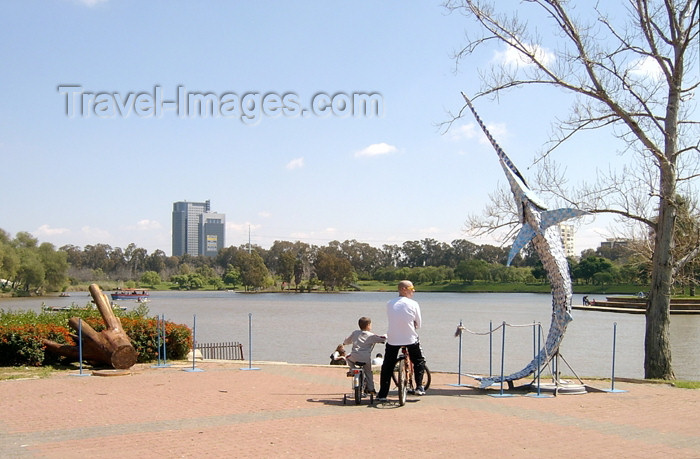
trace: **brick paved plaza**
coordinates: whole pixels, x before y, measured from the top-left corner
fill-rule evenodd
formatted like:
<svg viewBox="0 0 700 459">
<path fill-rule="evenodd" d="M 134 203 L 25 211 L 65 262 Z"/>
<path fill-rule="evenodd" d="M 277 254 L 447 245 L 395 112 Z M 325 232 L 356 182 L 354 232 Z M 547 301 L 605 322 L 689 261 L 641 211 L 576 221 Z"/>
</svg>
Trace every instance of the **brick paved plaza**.
<svg viewBox="0 0 700 459">
<path fill-rule="evenodd" d="M 647 384 L 617 381 L 614 388 L 626 390 L 625 394 L 590 391 L 586 394 L 539 398 L 525 396 L 491 397 L 500 389 L 478 390 L 473 379 L 460 379 L 471 387 L 457 387 L 457 374 L 434 374 L 431 388 L 425 397 L 410 397 L 405 407 L 398 407 L 395 391 L 390 393 L 389 403 L 372 406 L 343 403 L 343 394 L 351 391 L 344 367 L 292 365 L 262 362 L 253 363 L 258 370 L 241 371 L 248 362 L 197 362 L 198 372 L 183 371 L 192 365 L 181 362 L 167 368 L 153 368 L 149 365 L 137 365 L 124 375 L 79 377 L 61 371 L 46 379 L 0 381 L 0 458 L 28 457 L 47 458 L 109 457 L 114 458 L 183 457 L 342 457 L 371 454 L 383 457 L 462 457 L 476 454 L 491 457 L 587 457 L 700 458 L 700 391 L 675 388 L 665 384 Z M 585 381 L 591 388 L 610 389 L 610 381 Z"/>
</svg>

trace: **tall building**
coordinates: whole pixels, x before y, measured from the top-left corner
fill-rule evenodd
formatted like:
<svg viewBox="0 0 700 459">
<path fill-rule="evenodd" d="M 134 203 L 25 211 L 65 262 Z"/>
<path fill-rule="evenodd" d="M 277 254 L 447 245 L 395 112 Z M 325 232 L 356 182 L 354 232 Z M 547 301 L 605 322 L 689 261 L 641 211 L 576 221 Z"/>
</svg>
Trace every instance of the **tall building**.
<svg viewBox="0 0 700 459">
<path fill-rule="evenodd" d="M 566 257 L 574 257 L 576 256 L 574 248 L 574 225 L 566 224 L 559 224 L 559 227 L 564 248 Z"/>
<path fill-rule="evenodd" d="M 194 202 L 182 201 L 173 203 L 172 224 L 172 255 L 177 256 L 188 254 L 195 256 L 200 255 L 214 256 L 224 247 L 225 239 L 225 215 L 211 212 L 210 200 L 203 202 Z"/>
<path fill-rule="evenodd" d="M 225 214 L 206 212 L 200 215 L 200 232 L 199 253 L 208 256 L 216 256 L 224 246 L 225 228 Z"/>
</svg>

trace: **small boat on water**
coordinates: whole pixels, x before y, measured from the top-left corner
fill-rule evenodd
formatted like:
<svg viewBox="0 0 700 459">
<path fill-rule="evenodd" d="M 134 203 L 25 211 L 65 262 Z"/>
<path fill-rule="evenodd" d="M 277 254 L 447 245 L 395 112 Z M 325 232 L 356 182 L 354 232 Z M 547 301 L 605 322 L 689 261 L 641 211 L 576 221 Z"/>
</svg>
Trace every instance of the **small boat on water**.
<svg viewBox="0 0 700 459">
<path fill-rule="evenodd" d="M 148 298 L 149 294 L 148 290 L 144 289 L 120 289 L 112 293 L 111 296 L 112 300 L 136 300 L 141 301 Z"/>
<path fill-rule="evenodd" d="M 584 296 L 584 305 L 573 305 L 572 309 L 583 310 L 613 312 L 639 314 L 646 314 L 646 297 L 639 295 L 636 296 L 616 296 L 606 297 L 606 301 L 593 299 L 589 300 Z M 700 314 L 700 298 L 672 298 L 670 305 L 670 314 Z"/>
<path fill-rule="evenodd" d="M 49 312 L 55 312 L 77 310 L 86 310 L 95 309 L 94 305 L 89 303 L 89 304 L 83 307 L 80 306 L 76 303 L 72 301 L 71 305 L 65 306 L 49 306 L 42 302 L 42 310 Z M 126 306 L 119 305 L 115 303 L 111 303 L 113 310 L 127 310 Z"/>
</svg>

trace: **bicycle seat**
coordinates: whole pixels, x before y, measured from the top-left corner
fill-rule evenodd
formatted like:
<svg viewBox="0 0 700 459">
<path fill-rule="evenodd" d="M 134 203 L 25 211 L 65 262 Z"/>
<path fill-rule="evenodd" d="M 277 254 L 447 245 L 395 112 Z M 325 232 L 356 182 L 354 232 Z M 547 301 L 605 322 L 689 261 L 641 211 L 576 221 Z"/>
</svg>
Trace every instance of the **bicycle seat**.
<svg viewBox="0 0 700 459">
<path fill-rule="evenodd" d="M 364 362 L 354 362 L 355 366 L 361 367 L 367 364 Z"/>
</svg>

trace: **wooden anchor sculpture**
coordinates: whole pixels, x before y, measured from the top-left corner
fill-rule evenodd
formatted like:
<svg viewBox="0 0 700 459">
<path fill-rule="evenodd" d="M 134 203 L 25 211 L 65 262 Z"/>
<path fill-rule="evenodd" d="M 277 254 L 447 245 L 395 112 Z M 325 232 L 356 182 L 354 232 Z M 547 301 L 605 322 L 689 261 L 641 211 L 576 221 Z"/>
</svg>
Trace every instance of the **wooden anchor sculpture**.
<svg viewBox="0 0 700 459">
<path fill-rule="evenodd" d="M 119 318 L 115 316 L 113 309 L 107 297 L 96 284 L 91 284 L 89 290 L 106 326 L 105 330 L 97 332 L 88 324 L 84 322 L 80 323 L 80 319 L 76 317 L 69 318 L 69 326 L 77 332 L 81 327 L 83 340 L 82 347 L 82 356 L 84 360 L 105 364 L 116 369 L 128 369 L 137 362 L 137 353 L 131 343 L 130 339 L 123 329 Z M 78 346 L 65 345 L 48 340 L 42 340 L 48 351 L 75 360 L 79 360 L 79 350 Z"/>
</svg>

